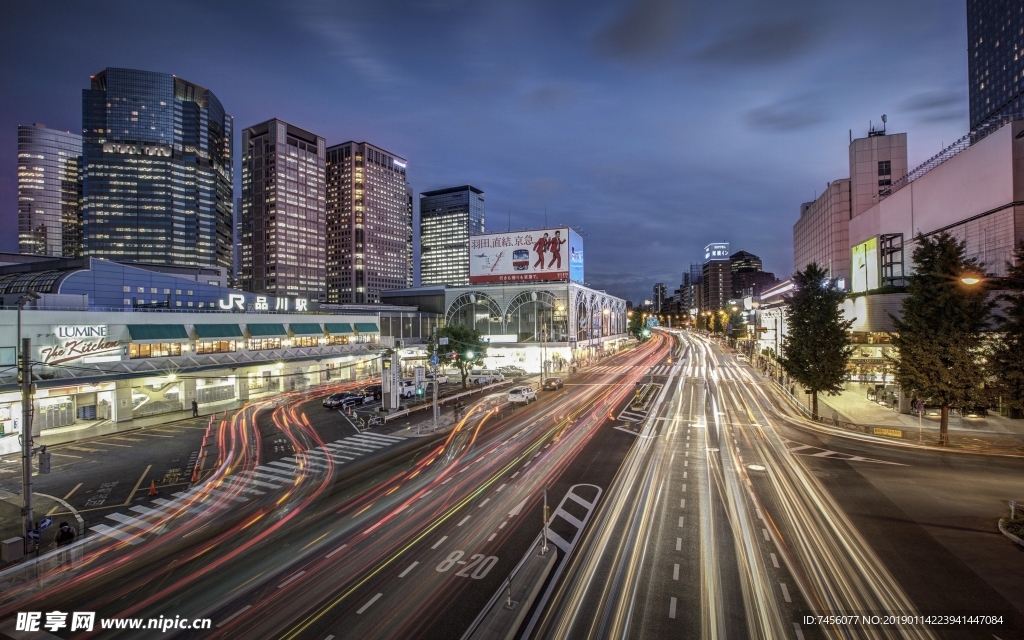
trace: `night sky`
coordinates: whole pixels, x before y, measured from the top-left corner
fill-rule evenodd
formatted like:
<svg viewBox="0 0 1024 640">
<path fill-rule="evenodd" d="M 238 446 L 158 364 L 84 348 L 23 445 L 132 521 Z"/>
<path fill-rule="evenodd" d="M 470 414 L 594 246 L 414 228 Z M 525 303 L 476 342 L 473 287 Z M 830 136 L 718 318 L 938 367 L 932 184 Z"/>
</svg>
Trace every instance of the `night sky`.
<svg viewBox="0 0 1024 640">
<path fill-rule="evenodd" d="M 212 90 L 235 119 L 236 158 L 241 129 L 275 116 L 324 136 L 329 144 L 365 139 L 409 160 L 409 180 L 416 192 L 468 183 L 486 191 L 487 231 L 536 227 L 560 222 L 583 229 L 588 283 L 635 301 L 649 296 L 654 281 L 667 282 L 671 292 L 708 242 L 725 241 L 763 257 L 766 269 L 783 278 L 792 271 L 792 228 L 802 202 L 812 200 L 832 179 L 848 177 L 848 129 L 859 137 L 886 112 L 890 131 L 907 132 L 911 167 L 965 134 L 968 128 L 965 0 L 796 0 L 640 1 L 342 2 L 22 2 L 4 1 L 0 35 L 0 251 L 16 251 L 16 126 L 40 121 L 51 128 L 81 131 L 81 94 L 92 74 L 109 66 L 169 72 Z"/>
</svg>

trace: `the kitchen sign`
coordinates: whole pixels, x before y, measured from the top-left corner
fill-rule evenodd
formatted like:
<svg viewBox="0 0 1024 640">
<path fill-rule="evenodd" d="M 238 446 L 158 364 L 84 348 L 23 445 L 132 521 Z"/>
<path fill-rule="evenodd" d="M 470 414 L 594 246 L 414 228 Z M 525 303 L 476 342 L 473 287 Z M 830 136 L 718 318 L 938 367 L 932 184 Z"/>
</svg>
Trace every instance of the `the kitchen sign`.
<svg viewBox="0 0 1024 640">
<path fill-rule="evenodd" d="M 98 356 L 119 355 L 119 341 L 108 339 L 108 327 L 104 325 L 62 325 L 53 327 L 56 344 L 49 346 L 45 346 L 40 349 L 40 360 L 42 364 L 51 366 L 83 359 L 91 359 Z"/>
</svg>

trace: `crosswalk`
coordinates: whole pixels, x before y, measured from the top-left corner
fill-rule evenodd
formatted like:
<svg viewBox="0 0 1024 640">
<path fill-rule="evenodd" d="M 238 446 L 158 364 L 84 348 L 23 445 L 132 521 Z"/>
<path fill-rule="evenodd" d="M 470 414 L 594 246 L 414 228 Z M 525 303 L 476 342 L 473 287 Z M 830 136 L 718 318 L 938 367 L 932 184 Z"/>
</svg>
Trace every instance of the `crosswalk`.
<svg viewBox="0 0 1024 640">
<path fill-rule="evenodd" d="M 651 375 L 657 375 L 668 376 L 673 365 L 664 365 L 653 367 L 646 366 L 638 367 L 631 365 L 601 365 L 589 370 L 596 373 L 615 374 L 624 374 L 637 368 L 641 368 Z"/>
<path fill-rule="evenodd" d="M 849 462 L 861 462 L 890 465 L 899 466 L 907 466 L 905 464 L 860 456 L 838 452 L 820 447 L 805 444 L 784 438 L 782 438 L 789 452 L 801 456 L 816 458 L 825 458 L 835 460 L 841 460 Z"/>
<path fill-rule="evenodd" d="M 222 510 L 248 503 L 255 498 L 294 483 L 295 479 L 307 470 L 327 471 L 332 464 L 336 469 L 361 457 L 400 442 L 407 438 L 369 433 L 361 433 L 308 450 L 228 476 L 215 488 L 200 484 L 185 491 L 172 494 L 173 499 L 154 498 L 149 506 L 136 505 L 129 508 L 127 513 L 112 513 L 105 516 L 111 522 L 92 525 L 90 530 L 103 536 L 132 545 L 140 544 L 149 536 L 157 536 L 165 531 L 158 522 L 180 512 L 189 514 Z"/>
</svg>

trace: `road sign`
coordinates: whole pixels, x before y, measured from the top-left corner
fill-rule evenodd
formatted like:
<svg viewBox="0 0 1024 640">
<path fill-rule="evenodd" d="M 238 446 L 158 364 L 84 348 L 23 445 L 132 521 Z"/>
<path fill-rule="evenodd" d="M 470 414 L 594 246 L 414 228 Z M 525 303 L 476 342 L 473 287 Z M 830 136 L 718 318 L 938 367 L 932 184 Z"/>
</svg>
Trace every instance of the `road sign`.
<svg viewBox="0 0 1024 640">
<path fill-rule="evenodd" d="M 439 345 L 446 345 L 449 343 L 449 339 L 446 337 L 440 337 L 439 340 Z"/>
<path fill-rule="evenodd" d="M 39 523 L 39 531 L 44 530 L 48 528 L 48 527 L 52 525 L 53 520 L 51 516 L 45 516 Z"/>
<path fill-rule="evenodd" d="M 439 365 L 439 357 L 435 354 L 430 356 L 430 364 L 435 367 Z"/>
<path fill-rule="evenodd" d="M 34 529 L 27 532 L 28 539 L 36 541 L 40 540 L 40 531 Z"/>
</svg>

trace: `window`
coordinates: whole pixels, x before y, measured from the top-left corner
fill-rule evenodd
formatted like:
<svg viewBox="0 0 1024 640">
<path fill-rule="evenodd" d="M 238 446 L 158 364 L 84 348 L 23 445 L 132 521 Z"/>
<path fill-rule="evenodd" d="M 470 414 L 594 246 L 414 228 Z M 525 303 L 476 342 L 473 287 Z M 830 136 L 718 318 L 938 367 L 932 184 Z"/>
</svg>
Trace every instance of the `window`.
<svg viewBox="0 0 1024 640">
<path fill-rule="evenodd" d="M 314 347 L 318 345 L 318 337 L 314 336 L 297 336 L 292 339 L 292 345 L 300 347 Z"/>
<path fill-rule="evenodd" d="M 196 342 L 196 353 L 201 354 L 231 352 L 236 351 L 236 341 L 232 340 L 202 340 Z"/>
<path fill-rule="evenodd" d="M 248 350 L 260 350 L 281 349 L 281 338 L 261 338 L 259 339 L 250 339 L 248 342 Z"/>
<path fill-rule="evenodd" d="M 181 343 L 168 343 L 136 344 L 129 344 L 129 355 L 131 359 L 141 358 L 181 356 Z"/>
<path fill-rule="evenodd" d="M 131 287 L 129 286 L 123 286 L 123 292 L 128 293 L 132 292 L 131 291 Z"/>
<path fill-rule="evenodd" d="M 327 345 L 344 345 L 349 344 L 349 337 L 341 335 L 330 335 L 327 339 Z"/>
<path fill-rule="evenodd" d="M 138 287 L 137 289 L 137 293 L 144 293 L 145 291 L 144 287 Z"/>
<path fill-rule="evenodd" d="M 878 161 L 878 174 L 881 178 L 881 176 L 891 176 L 891 161 Z"/>
<path fill-rule="evenodd" d="M 157 294 L 157 288 L 151 288 L 150 291 L 151 294 Z"/>
</svg>

